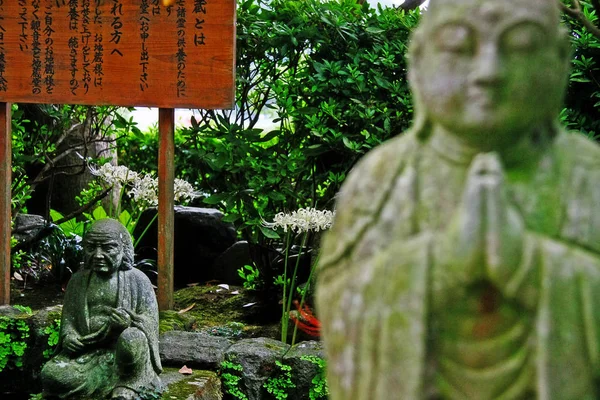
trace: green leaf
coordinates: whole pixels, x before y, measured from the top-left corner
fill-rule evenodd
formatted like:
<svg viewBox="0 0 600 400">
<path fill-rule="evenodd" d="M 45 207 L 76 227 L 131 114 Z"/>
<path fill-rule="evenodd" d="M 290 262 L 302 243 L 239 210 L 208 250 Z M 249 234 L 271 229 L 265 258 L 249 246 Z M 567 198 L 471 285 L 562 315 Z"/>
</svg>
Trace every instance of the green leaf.
<svg viewBox="0 0 600 400">
<path fill-rule="evenodd" d="M 238 214 L 229 214 L 225 216 L 222 219 L 223 222 L 233 223 L 240 219 L 242 217 Z"/>
<path fill-rule="evenodd" d="M 354 150 L 354 143 L 349 139 L 345 136 L 342 139 L 345 146 L 349 149 Z"/>
<path fill-rule="evenodd" d="M 54 222 L 59 220 L 63 218 L 63 215 L 59 212 L 53 209 L 51 209 L 50 212 L 50 216 L 52 221 Z"/>
<path fill-rule="evenodd" d="M 286 200 L 286 196 L 279 192 L 269 192 L 267 196 L 273 200 L 278 201 L 284 201 Z"/>
<path fill-rule="evenodd" d="M 108 215 L 102 206 L 100 206 L 93 210 L 92 215 L 94 220 L 97 220 L 104 219 L 108 218 Z"/>
<path fill-rule="evenodd" d="M 228 197 L 228 195 L 226 194 L 215 194 L 203 199 L 203 202 L 207 204 L 214 205 L 218 204 Z"/>
<path fill-rule="evenodd" d="M 270 239 L 280 239 L 280 235 L 278 233 L 271 229 L 260 225 L 259 227 L 264 236 Z"/>
<path fill-rule="evenodd" d="M 126 210 L 125 210 L 120 213 L 119 217 L 119 221 L 127 228 L 130 233 L 132 233 L 134 226 L 135 228 L 131 214 Z"/>
<path fill-rule="evenodd" d="M 372 27 L 371 26 L 366 28 L 366 31 L 370 33 L 377 34 L 385 32 L 385 30 L 380 28 Z"/>
</svg>

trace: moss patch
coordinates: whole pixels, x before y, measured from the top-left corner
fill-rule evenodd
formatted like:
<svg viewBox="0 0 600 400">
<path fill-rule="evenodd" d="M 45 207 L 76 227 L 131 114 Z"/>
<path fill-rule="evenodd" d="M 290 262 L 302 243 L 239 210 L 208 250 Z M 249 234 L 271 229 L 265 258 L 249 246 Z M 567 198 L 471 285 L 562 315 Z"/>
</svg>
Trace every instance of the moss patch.
<svg viewBox="0 0 600 400">
<path fill-rule="evenodd" d="M 242 288 L 232 287 L 228 290 L 216 286 L 195 286 L 178 290 L 174 295 L 175 305 L 175 309 L 185 309 L 193 305 L 193 306 L 187 313 L 199 317 L 199 321 L 204 326 L 215 326 L 224 325 L 230 322 L 243 322 L 244 318 L 244 305 L 254 301 L 254 299 L 243 292 Z M 236 291 L 240 294 L 230 294 Z"/>
<path fill-rule="evenodd" d="M 165 368 L 161 377 L 167 386 L 162 396 L 161 400 L 186 400 L 190 399 L 209 400 L 217 400 L 222 398 L 220 380 L 215 372 L 210 371 L 200 370 L 196 370 L 190 375 L 184 376 L 178 373 L 178 369 L 174 368 Z"/>
<path fill-rule="evenodd" d="M 176 311 L 161 311 L 159 314 L 160 319 L 159 322 L 159 331 L 161 334 L 165 332 L 174 330 L 185 331 L 195 331 L 197 328 L 197 317 L 194 315 L 185 313 L 181 314 Z"/>
<path fill-rule="evenodd" d="M 202 331 L 214 335 L 235 338 L 242 338 L 263 336 L 275 338 L 279 336 L 279 324 L 256 325 L 248 324 L 248 320 L 255 320 L 259 310 L 254 307 L 243 307 L 248 304 L 257 303 L 257 299 L 240 287 L 230 286 L 229 290 L 216 286 L 195 286 L 178 290 L 174 294 L 174 311 L 160 312 L 160 332 L 162 333 L 173 330 L 192 331 Z M 240 335 L 228 334 L 227 332 L 240 329 Z"/>
</svg>

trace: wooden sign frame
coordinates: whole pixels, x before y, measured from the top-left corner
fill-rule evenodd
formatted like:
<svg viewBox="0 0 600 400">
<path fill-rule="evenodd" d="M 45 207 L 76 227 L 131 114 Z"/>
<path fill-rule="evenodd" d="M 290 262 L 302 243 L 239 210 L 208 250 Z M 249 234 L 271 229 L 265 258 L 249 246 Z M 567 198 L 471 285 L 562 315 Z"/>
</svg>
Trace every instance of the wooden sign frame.
<svg viewBox="0 0 600 400">
<path fill-rule="evenodd" d="M 159 196 L 158 301 L 160 310 L 173 308 L 174 180 L 174 108 L 220 109 L 233 107 L 235 84 L 235 0 L 173 0 L 166 7 L 161 0 L 0 0 L 0 304 L 10 304 L 11 168 L 11 103 L 16 102 L 159 107 Z"/>
</svg>

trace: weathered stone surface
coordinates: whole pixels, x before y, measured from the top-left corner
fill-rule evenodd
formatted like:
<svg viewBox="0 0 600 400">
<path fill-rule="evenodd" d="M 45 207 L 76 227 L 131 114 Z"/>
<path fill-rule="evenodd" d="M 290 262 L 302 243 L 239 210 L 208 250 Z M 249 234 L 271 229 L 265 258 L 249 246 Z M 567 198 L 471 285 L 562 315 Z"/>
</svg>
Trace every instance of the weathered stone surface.
<svg viewBox="0 0 600 400">
<path fill-rule="evenodd" d="M 18 242 L 27 242 L 31 241 L 39 235 L 42 230 L 46 227 L 46 220 L 42 216 L 31 214 L 18 214 L 14 219 L 13 235 Z"/>
<path fill-rule="evenodd" d="M 56 306 L 48 307 L 37 312 L 29 319 L 30 333 L 31 334 L 29 348 L 26 353 L 25 362 L 25 370 L 31 370 L 33 380 L 37 382 L 40 378 L 41 369 L 44 363 L 54 354 L 55 348 L 50 348 L 48 342 L 50 333 L 45 332 L 46 328 L 51 327 L 51 329 L 57 328 L 59 324 L 55 321 L 61 321 L 62 305 Z"/>
<path fill-rule="evenodd" d="M 203 370 L 193 370 L 192 375 L 183 375 L 179 373 L 177 368 L 166 368 L 161 376 L 165 389 L 162 396 L 162 400 L 222 400 L 223 396 L 221 388 L 221 383 L 219 378 L 215 372 Z"/>
<path fill-rule="evenodd" d="M 546 4 L 555 7 L 554 1 L 533 1 L 431 0 L 429 22 L 415 37 L 412 58 L 417 111 L 421 113 L 414 131 L 378 150 L 359 166 L 344 188 L 335 230 L 325 247 L 319 303 L 331 336 L 327 338 L 336 369 L 334 399 L 424 398 L 423 388 L 434 396 L 461 398 L 462 391 L 479 398 L 496 397 L 496 393 L 513 397 L 596 398 L 597 348 L 597 316 L 598 272 L 598 152 L 591 144 L 569 137 L 553 127 L 558 109 L 556 91 L 565 88 L 558 76 L 565 68 L 566 49 L 546 19 L 558 19 Z M 505 375 L 471 374 L 523 359 L 514 369 L 496 368 Z M 423 371 L 428 364 L 439 365 L 432 382 L 423 382 Z M 515 133 L 527 140 L 513 143 Z M 451 369 L 438 361 L 451 360 Z"/>
<path fill-rule="evenodd" d="M 215 280 L 229 284 L 242 285 L 244 280 L 238 275 L 238 270 L 246 265 L 252 265 L 252 259 L 250 253 L 249 245 L 247 241 L 238 241 L 231 246 L 215 260 L 214 266 Z"/>
<path fill-rule="evenodd" d="M 243 393 L 247 395 L 249 400 L 258 400 L 263 399 L 264 390 L 263 385 L 274 369 L 275 365 L 275 361 L 281 359 L 285 352 L 290 346 L 279 341 L 265 338 L 254 338 L 241 340 L 230 347 L 225 353 L 225 360 L 241 365 L 243 369 L 243 379 L 240 383 L 240 388 Z"/>
<path fill-rule="evenodd" d="M 600 147 L 581 135 L 566 133 L 557 123 L 567 82 L 569 63 L 569 40 L 559 28 L 560 14 L 555 0 L 432 0 L 411 40 L 409 77 L 414 94 L 416 118 L 413 129 L 389 141 L 368 154 L 349 175 L 339 195 L 335 223 L 324 239 L 318 272 L 317 307 L 322 322 L 329 369 L 331 400 L 424 399 L 484 399 L 501 398 L 570 400 L 598 398 L 597 373 L 599 369 L 600 335 L 600 319 L 597 312 L 600 294 Z"/>
<path fill-rule="evenodd" d="M 130 234 L 120 222 L 110 219 L 103 219 L 94 222 L 87 232 L 83 242 L 85 267 L 73 275 L 66 290 L 57 353 L 43 368 L 41 374 L 44 395 L 48 397 L 102 399 L 108 396 L 117 399 L 137 399 L 142 392 L 157 390 L 160 386 L 158 375 L 162 370 L 158 349 L 158 308 L 153 288 L 147 277 L 133 266 L 133 244 Z"/>
<path fill-rule="evenodd" d="M 222 221 L 223 214 L 216 209 L 176 206 L 174 220 L 174 235 L 175 239 L 174 252 L 174 278 L 176 287 L 184 287 L 187 283 L 204 282 L 217 278 L 213 267 L 216 258 L 237 241 L 236 234 L 233 224 Z M 137 247 L 137 249 L 157 249 L 157 222 L 155 221 Z M 157 213 L 155 209 L 144 212 L 137 226 L 140 231 L 133 233 L 137 237 Z M 149 257 L 155 257 L 155 253 L 150 252 Z M 145 253 L 141 256 L 146 257 Z"/>
<path fill-rule="evenodd" d="M 165 365 L 176 366 L 186 365 L 192 367 L 211 369 L 217 369 L 224 358 L 224 353 L 234 342 L 222 337 L 214 336 L 203 333 L 174 331 L 164 333 L 160 337 L 160 347 L 159 345 L 161 360 Z"/>
<path fill-rule="evenodd" d="M 302 358 L 306 356 L 311 357 L 324 358 L 324 353 L 321 342 L 315 341 L 305 341 L 294 345 L 284 357 L 284 363 L 292 367 L 292 382 L 297 386 L 288 392 L 288 400 L 304 400 L 308 398 L 308 394 L 312 385 L 312 380 L 319 372 L 319 366 L 312 362 Z"/>
</svg>

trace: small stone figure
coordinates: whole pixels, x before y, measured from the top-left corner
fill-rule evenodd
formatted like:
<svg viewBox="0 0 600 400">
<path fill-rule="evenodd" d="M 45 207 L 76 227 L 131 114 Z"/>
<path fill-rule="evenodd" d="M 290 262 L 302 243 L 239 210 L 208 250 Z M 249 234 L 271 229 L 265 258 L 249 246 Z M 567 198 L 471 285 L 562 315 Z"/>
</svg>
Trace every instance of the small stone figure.
<svg viewBox="0 0 600 400">
<path fill-rule="evenodd" d="M 565 132 L 557 123 L 567 82 L 570 54 L 568 37 L 559 26 L 559 12 L 556 0 L 431 0 L 411 43 L 409 77 L 415 99 L 416 120 L 413 129 L 373 150 L 355 167 L 340 192 L 334 225 L 323 241 L 317 288 L 317 307 L 322 322 L 332 400 L 512 399 L 575 400 L 599 399 L 600 351 L 600 148 L 582 135 Z"/>
<path fill-rule="evenodd" d="M 158 375 L 162 370 L 158 349 L 158 307 L 152 286 L 148 278 L 138 269 L 133 268 L 134 251 L 131 236 L 122 224 L 113 219 L 102 219 L 94 223 L 89 229 L 83 241 L 85 265 L 83 269 L 74 274 L 67 287 L 63 309 L 58 354 L 46 364 L 42 370 L 43 393 L 45 398 L 92 399 L 137 399 L 143 391 L 160 391 L 160 381 Z"/>
</svg>

